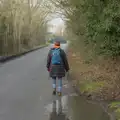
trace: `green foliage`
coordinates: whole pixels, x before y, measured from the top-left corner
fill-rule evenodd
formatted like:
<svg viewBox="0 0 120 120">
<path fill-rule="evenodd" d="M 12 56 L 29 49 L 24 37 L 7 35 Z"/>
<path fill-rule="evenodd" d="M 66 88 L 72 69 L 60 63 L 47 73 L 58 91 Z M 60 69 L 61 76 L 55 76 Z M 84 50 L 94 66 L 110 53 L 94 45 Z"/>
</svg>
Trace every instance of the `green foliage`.
<svg viewBox="0 0 120 120">
<path fill-rule="evenodd" d="M 120 102 L 118 101 L 119 102 L 115 101 L 117 102 L 112 102 L 110 105 L 111 108 L 118 108 L 116 107 L 120 106 Z"/>
<path fill-rule="evenodd" d="M 110 108 L 115 108 L 116 109 L 115 112 L 118 120 L 120 120 L 120 102 L 118 101 L 119 102 L 115 101 L 117 102 L 113 102 L 110 104 Z"/>
<path fill-rule="evenodd" d="M 86 38 L 84 39 L 77 39 L 81 42 L 82 40 L 85 44 L 85 46 L 88 46 L 89 50 L 94 48 L 94 52 L 94 53 L 98 55 L 98 54 L 110 56 L 114 56 L 115 57 L 120 55 L 120 25 L 119 27 L 120 21 L 120 5 L 119 7 L 120 1 L 118 0 L 66 0 L 57 0 L 57 2 L 61 8 L 64 8 L 64 14 L 66 17 L 66 29 L 68 29 L 70 34 L 72 33 L 73 34 L 77 36 L 77 38 L 83 36 Z M 93 48 L 89 48 L 89 46 L 92 46 Z"/>
</svg>

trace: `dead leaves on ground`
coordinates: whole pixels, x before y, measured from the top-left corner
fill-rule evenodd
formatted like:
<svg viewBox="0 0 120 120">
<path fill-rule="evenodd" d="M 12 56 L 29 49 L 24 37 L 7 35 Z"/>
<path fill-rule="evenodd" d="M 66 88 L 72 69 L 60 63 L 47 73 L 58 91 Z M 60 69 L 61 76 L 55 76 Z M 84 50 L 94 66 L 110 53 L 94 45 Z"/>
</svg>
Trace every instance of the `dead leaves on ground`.
<svg viewBox="0 0 120 120">
<path fill-rule="evenodd" d="M 95 94 L 98 96 L 101 96 L 103 99 L 108 100 L 120 100 L 120 62 L 116 61 L 109 60 L 97 61 L 97 64 L 85 64 L 84 60 L 82 60 L 82 59 L 79 52 L 73 52 L 72 50 L 68 52 L 68 56 L 71 69 L 72 73 L 74 76 L 75 82 L 76 80 L 75 84 L 78 84 L 78 81 L 81 82 L 86 83 L 84 82 L 88 82 L 87 89 L 86 91 L 90 91 L 90 88 L 92 91 L 92 88 L 95 89 L 97 88 L 95 86 L 99 87 Z M 100 83 L 104 83 L 104 85 L 102 87 L 97 85 Z M 89 82 L 93 83 L 94 84 L 89 84 Z"/>
</svg>

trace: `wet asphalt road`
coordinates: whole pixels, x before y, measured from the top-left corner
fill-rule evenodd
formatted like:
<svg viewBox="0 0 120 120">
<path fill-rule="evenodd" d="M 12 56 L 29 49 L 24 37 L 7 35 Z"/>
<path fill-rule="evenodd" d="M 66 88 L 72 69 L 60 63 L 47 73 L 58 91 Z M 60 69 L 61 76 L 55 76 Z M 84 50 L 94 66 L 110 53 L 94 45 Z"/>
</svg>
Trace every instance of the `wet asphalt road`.
<svg viewBox="0 0 120 120">
<path fill-rule="evenodd" d="M 70 84 L 66 79 L 64 79 L 63 84 L 63 96 L 61 97 L 56 96 L 52 96 L 52 82 L 48 76 L 48 72 L 46 70 L 46 60 L 47 54 L 51 46 L 44 48 L 28 54 L 20 58 L 13 60 L 1 65 L 0 68 L 0 120 L 81 120 L 109 120 L 108 116 L 106 114 L 99 105 L 89 104 L 84 98 L 77 96 L 76 95 Z M 62 45 L 61 47 L 66 51 L 67 51 L 67 49 L 68 45 Z"/>
<path fill-rule="evenodd" d="M 51 46 L 48 47 L 44 48 L 43 48 L 37 51 L 27 54 L 27 55 L 17 59 L 8 62 L 0 66 L 0 120 L 47 120 L 46 116 L 44 113 L 44 107 L 51 102 L 52 102 L 53 98 L 52 93 L 52 89 L 51 80 L 49 80 L 48 73 L 46 70 L 46 58 L 48 51 Z M 63 48 L 67 49 L 67 45 L 63 45 Z"/>
</svg>

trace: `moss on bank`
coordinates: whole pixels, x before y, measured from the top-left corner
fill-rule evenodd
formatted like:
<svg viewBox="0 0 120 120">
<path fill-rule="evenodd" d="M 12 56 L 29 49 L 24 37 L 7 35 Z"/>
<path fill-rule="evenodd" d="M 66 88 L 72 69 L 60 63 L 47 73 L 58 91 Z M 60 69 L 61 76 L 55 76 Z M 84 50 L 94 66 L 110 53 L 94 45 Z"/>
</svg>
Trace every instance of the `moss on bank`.
<svg viewBox="0 0 120 120">
<path fill-rule="evenodd" d="M 114 109 L 117 120 L 120 120 L 120 101 L 116 102 L 112 102 L 110 105 L 110 108 L 113 108 Z"/>
</svg>

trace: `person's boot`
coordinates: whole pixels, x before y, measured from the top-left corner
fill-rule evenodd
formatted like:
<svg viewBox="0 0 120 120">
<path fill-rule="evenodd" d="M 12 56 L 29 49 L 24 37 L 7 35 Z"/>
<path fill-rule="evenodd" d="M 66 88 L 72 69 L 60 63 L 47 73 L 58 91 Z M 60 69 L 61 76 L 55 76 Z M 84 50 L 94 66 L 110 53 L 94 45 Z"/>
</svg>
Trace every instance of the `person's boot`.
<svg viewBox="0 0 120 120">
<path fill-rule="evenodd" d="M 53 90 L 53 95 L 56 95 L 56 89 Z"/>
<path fill-rule="evenodd" d="M 58 96 L 62 96 L 62 92 L 57 92 Z"/>
</svg>

